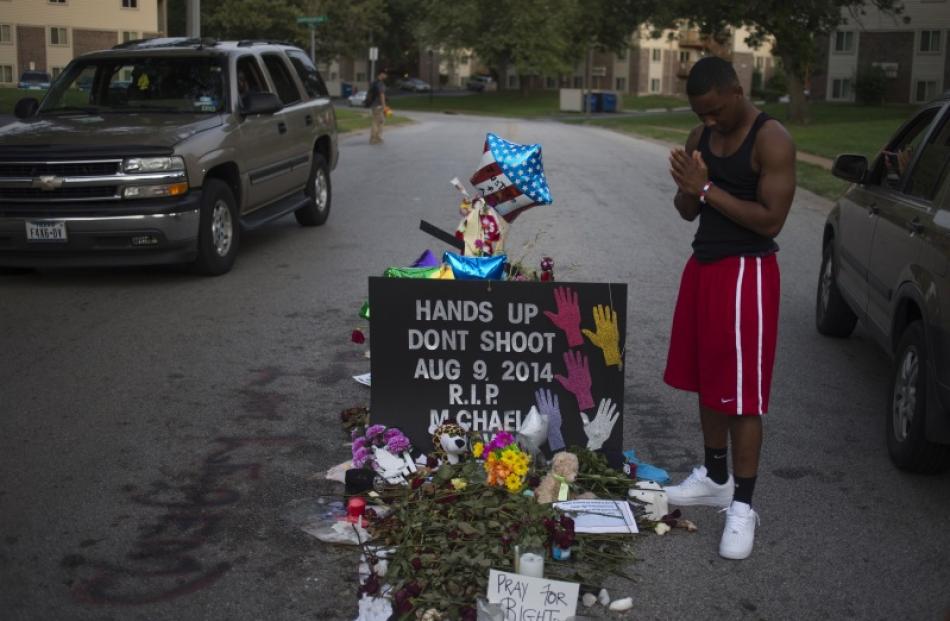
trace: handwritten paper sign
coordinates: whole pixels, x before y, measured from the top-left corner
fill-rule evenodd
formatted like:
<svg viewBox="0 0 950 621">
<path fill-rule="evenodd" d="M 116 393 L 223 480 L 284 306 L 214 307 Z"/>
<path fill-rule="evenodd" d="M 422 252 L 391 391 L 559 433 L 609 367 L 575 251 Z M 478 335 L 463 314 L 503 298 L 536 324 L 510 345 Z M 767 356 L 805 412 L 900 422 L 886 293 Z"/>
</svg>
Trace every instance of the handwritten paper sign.
<svg viewBox="0 0 950 621">
<path fill-rule="evenodd" d="M 504 621 L 565 621 L 575 615 L 579 593 L 579 584 L 541 578 L 532 577 L 490 569 L 487 596 L 489 603 L 497 604 L 502 608 Z"/>
<path fill-rule="evenodd" d="M 626 285 L 615 283 L 550 283 L 370 278 L 371 332 L 371 406 L 373 422 L 400 428 L 422 451 L 432 450 L 432 429 L 445 422 L 455 422 L 486 437 L 502 430 L 516 432 L 533 406 L 547 416 L 551 408 L 542 408 L 537 395 L 540 390 L 556 397 L 546 402 L 557 410 L 564 445 L 578 445 L 605 452 L 611 464 L 619 468 L 622 462 Z M 541 449 L 551 452 L 547 443 Z"/>
</svg>

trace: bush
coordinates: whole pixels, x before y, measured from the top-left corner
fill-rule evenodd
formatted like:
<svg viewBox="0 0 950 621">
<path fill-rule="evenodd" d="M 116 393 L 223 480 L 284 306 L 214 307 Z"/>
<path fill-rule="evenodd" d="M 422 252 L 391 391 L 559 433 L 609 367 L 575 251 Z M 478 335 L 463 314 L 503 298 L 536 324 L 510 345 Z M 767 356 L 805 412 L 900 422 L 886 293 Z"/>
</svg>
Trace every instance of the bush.
<svg viewBox="0 0 950 621">
<path fill-rule="evenodd" d="M 887 79 L 884 70 L 880 67 L 870 67 L 863 70 L 856 76 L 854 88 L 856 102 L 866 105 L 879 105 L 883 103 L 887 88 Z"/>
<path fill-rule="evenodd" d="M 776 70 L 770 78 L 766 82 L 765 87 L 765 91 L 773 91 L 777 92 L 781 95 L 787 94 L 787 80 L 784 72 L 780 70 Z"/>
</svg>

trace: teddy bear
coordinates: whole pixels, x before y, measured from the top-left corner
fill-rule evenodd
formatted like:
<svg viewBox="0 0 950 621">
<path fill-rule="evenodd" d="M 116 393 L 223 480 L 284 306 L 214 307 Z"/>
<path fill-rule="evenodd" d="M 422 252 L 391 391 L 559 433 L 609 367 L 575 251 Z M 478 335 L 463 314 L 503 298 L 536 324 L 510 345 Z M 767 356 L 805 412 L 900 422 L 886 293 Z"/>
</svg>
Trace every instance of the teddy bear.
<svg viewBox="0 0 950 621">
<path fill-rule="evenodd" d="M 446 422 L 439 425 L 434 424 L 428 429 L 432 436 L 434 448 L 433 455 L 441 461 L 446 461 L 450 464 L 458 464 L 461 460 L 461 456 L 465 454 L 469 448 L 468 426 L 451 422 Z"/>
<path fill-rule="evenodd" d="M 539 504 L 548 504 L 560 500 L 566 500 L 569 495 L 569 486 L 576 478 L 579 468 L 579 461 L 577 456 L 569 452 L 563 451 L 555 454 L 552 459 L 549 471 L 535 490 L 535 498 Z M 561 495 L 562 485 L 567 488 Z M 559 495 L 564 496 L 559 499 Z"/>
</svg>

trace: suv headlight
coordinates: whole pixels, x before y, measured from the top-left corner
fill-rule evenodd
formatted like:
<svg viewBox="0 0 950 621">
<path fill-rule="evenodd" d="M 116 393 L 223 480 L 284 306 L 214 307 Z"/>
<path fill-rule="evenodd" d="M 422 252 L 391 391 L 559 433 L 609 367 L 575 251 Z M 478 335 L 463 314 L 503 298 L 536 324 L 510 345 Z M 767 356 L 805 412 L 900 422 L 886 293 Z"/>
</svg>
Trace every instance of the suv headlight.
<svg viewBox="0 0 950 621">
<path fill-rule="evenodd" d="M 185 169 L 183 158 L 179 156 L 173 156 L 169 157 L 155 157 L 133 158 L 127 158 L 123 161 L 122 166 L 123 171 L 127 173 L 144 173 L 174 171 L 184 171 Z"/>
</svg>

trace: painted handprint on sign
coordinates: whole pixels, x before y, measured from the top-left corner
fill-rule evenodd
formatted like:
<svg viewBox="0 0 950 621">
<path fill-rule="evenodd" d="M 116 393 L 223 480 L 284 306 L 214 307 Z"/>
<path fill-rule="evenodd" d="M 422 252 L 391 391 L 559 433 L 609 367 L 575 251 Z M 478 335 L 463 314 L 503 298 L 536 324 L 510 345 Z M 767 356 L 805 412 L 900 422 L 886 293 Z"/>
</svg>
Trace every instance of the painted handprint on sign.
<svg viewBox="0 0 950 621">
<path fill-rule="evenodd" d="M 569 347 L 575 347 L 583 344 L 584 340 L 580 328 L 581 319 L 577 293 L 566 287 L 555 287 L 554 294 L 557 312 L 544 311 L 544 313 L 552 323 L 563 331 L 566 335 Z"/>
<path fill-rule="evenodd" d="M 576 397 L 579 410 L 590 409 L 595 405 L 591 393 L 592 380 L 590 375 L 588 358 L 579 351 L 568 351 L 563 354 L 567 372 L 567 377 L 559 374 L 554 376 L 564 388 L 571 392 Z"/>
<path fill-rule="evenodd" d="M 548 420 L 547 433 L 547 440 L 549 449 L 553 452 L 563 449 L 566 445 L 561 431 L 562 417 L 560 412 L 559 399 L 558 395 L 549 389 L 545 388 L 539 388 L 535 394 L 537 408 L 540 414 Z"/>
<path fill-rule="evenodd" d="M 620 414 L 617 410 L 617 405 L 612 402 L 608 397 L 600 401 L 595 418 L 591 421 L 585 412 L 581 411 L 581 416 L 583 423 L 583 429 L 588 438 L 587 448 L 590 450 L 597 450 L 601 449 L 604 443 L 610 436 L 614 426 L 619 418 Z"/>
<path fill-rule="evenodd" d="M 619 331 L 616 311 L 605 305 L 596 305 L 593 309 L 595 328 L 594 332 L 587 329 L 582 330 L 583 334 L 595 345 L 602 350 L 606 366 L 621 365 L 621 357 L 619 347 Z"/>
</svg>

